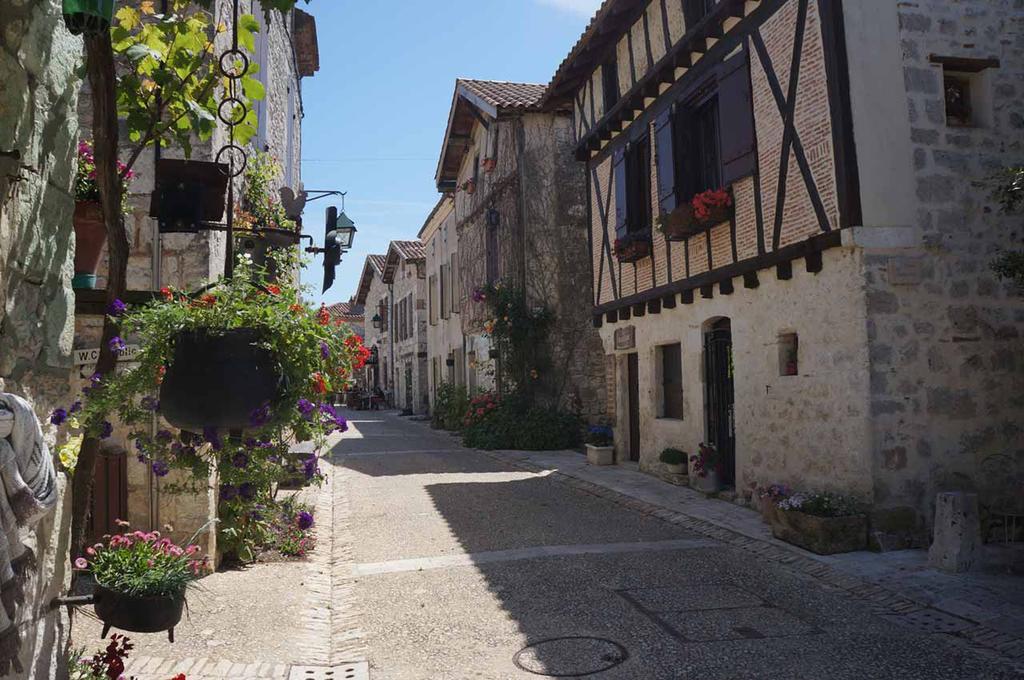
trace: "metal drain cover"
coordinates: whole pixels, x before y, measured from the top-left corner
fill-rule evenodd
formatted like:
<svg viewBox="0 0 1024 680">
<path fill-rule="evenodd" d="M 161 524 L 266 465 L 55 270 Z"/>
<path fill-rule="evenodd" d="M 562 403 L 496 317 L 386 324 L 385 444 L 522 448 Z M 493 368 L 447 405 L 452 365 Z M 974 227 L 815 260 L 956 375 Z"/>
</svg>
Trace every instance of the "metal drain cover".
<svg viewBox="0 0 1024 680">
<path fill-rule="evenodd" d="M 368 662 L 354 662 L 331 666 L 292 666 L 287 680 L 369 680 L 369 671 Z"/>
<path fill-rule="evenodd" d="M 629 658 L 627 650 L 617 642 L 603 638 L 580 636 L 568 636 L 537 641 L 517 652 L 513 659 L 514 664 L 520 669 L 533 674 L 550 677 L 580 677 L 605 671 L 621 664 Z"/>
<path fill-rule="evenodd" d="M 895 614 L 883 615 L 883 618 L 903 626 L 912 628 L 925 633 L 955 633 L 968 628 L 974 625 L 967 620 L 932 609 L 924 609 L 903 614 Z"/>
</svg>

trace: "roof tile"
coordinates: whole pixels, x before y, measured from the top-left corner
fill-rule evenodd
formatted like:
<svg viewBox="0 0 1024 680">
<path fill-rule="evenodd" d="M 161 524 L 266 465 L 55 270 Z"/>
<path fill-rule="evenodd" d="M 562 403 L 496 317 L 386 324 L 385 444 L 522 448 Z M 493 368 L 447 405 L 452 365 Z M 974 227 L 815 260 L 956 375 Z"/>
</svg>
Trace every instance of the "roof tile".
<svg viewBox="0 0 1024 680">
<path fill-rule="evenodd" d="M 546 91 L 546 85 L 541 84 L 521 83 L 467 79 L 459 79 L 458 82 L 474 94 L 493 106 L 497 108 L 514 109 L 536 109 Z"/>
</svg>

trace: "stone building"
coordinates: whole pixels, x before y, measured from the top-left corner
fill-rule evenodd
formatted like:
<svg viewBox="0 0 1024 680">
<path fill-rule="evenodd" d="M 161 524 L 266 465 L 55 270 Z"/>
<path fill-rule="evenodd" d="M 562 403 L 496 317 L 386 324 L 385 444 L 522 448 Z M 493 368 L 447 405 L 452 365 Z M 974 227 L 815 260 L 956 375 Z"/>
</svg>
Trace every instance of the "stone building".
<svg viewBox="0 0 1024 680">
<path fill-rule="evenodd" d="M 618 457 L 653 471 L 665 446 L 693 451 L 701 441 L 718 446 L 727 480 L 748 497 L 755 486 L 779 482 L 852 494 L 874 506 L 872 530 L 910 541 L 930 521 L 936 491 L 977 487 L 985 504 L 997 502 L 1008 480 L 1019 486 L 1024 462 L 1021 299 L 989 270 L 995 252 L 1014 246 L 1014 232 L 991 205 L 981 181 L 1001 166 L 1022 162 L 1020 10 L 998 1 L 892 3 L 821 0 L 682 2 L 606 0 L 551 82 L 542 105 L 572 105 L 576 156 L 586 167 L 590 196 L 593 321 L 604 341 Z M 655 227 L 656 220 L 686 217 L 684 205 L 700 191 L 730 189 L 734 214 L 711 226 L 690 223 L 670 241 Z"/>
<path fill-rule="evenodd" d="M 458 263 L 458 234 L 455 228 L 454 201 L 451 195 L 444 194 L 418 234 L 419 241 L 423 241 L 426 254 L 427 280 L 427 337 L 430 405 L 433 411 L 438 388 L 444 384 L 458 385 L 470 393 L 482 389 L 493 389 L 493 376 L 488 374 L 487 368 L 493 365 L 485 351 L 478 353 L 472 346 L 472 339 L 463 334 L 461 318 L 461 300 Z"/>
<path fill-rule="evenodd" d="M 61 4 L 55 0 L 28 3 L 0 0 L 4 29 L 0 33 L 0 163 L 0 392 L 17 394 L 33 404 L 51 449 L 57 442 L 47 416 L 57 407 L 67 407 L 70 399 L 74 298 L 71 288 L 74 247 L 72 221 L 78 126 L 76 111 L 82 81 L 77 71 L 82 64 L 82 40 L 69 34 L 62 23 Z M 65 609 L 50 610 L 47 605 L 54 596 L 66 594 L 70 579 L 68 547 L 71 497 L 68 476 L 59 474 L 61 500 L 56 511 L 22 537 L 38 561 L 25 586 L 26 601 L 17 608 L 14 619 L 20 639 L 19 669 L 11 677 L 55 678 L 64 672 L 63 652 L 69 623 Z"/>
<path fill-rule="evenodd" d="M 391 305 L 390 324 L 387 352 L 391 374 L 389 379 L 394 393 L 393 406 L 408 414 L 420 415 L 429 411 L 427 361 L 426 262 L 423 244 L 419 241 L 391 241 L 385 258 L 382 281 L 388 288 Z"/>
<path fill-rule="evenodd" d="M 548 370 L 537 378 L 543 399 L 592 419 L 604 415 L 604 364 L 599 335 L 590 325 L 590 310 L 579 302 L 589 296 L 591 285 L 588 261 L 578 255 L 587 245 L 586 180 L 580 166 L 573 161 L 572 107 L 568 101 L 542 105 L 545 87 L 540 85 L 457 79 L 435 181 L 439 192 L 454 193 L 452 213 L 441 226 L 448 239 L 446 249 L 459 255 L 442 273 L 439 262 L 430 294 L 444 310 L 448 294 L 452 296 L 450 312 L 457 313 L 464 338 L 463 346 L 468 386 L 485 386 L 494 370 L 490 358 L 490 343 L 483 331 L 488 312 L 486 303 L 474 300 L 474 291 L 491 283 L 522 290 L 530 307 L 546 309 L 553 318 L 546 345 L 539 352 L 547 358 Z M 452 282 L 442 296 L 441 287 L 448 276 Z"/>
<path fill-rule="evenodd" d="M 363 383 L 369 390 L 378 388 L 387 394 L 391 389 L 388 367 L 394 364 L 388 358 L 391 298 L 388 286 L 382 280 L 386 255 L 370 254 L 366 258 L 358 289 L 353 299 L 354 303 L 364 308 L 365 325 L 364 344 L 372 353 L 364 369 Z"/>
<path fill-rule="evenodd" d="M 297 9 L 284 16 L 274 11 L 267 20 L 257 0 L 243 0 L 239 11 L 254 15 L 260 24 L 252 60 L 267 95 L 253 104 L 260 126 L 247 151 L 268 151 L 281 165 L 280 187 L 290 187 L 297 193 L 301 188 L 301 81 L 319 69 L 314 18 Z M 143 302 L 165 285 L 188 292 L 203 287 L 225 273 L 226 235 L 222 230 L 193 233 L 161 233 L 150 213 L 156 164 L 159 158 L 184 158 L 181 149 L 149 149 L 143 152 L 134 168 L 136 176 L 130 187 L 131 212 L 126 218 L 130 247 L 127 277 L 127 303 Z M 216 514 L 217 498 L 214 481 L 205 495 L 173 495 L 161 492 L 162 484 L 184 473 L 173 472 L 165 481 L 155 477 L 147 466 L 124 454 L 135 449 L 122 432 L 115 433 L 116 444 L 98 464 L 95 497 L 114 497 L 108 504 L 110 522 L 119 514 L 134 526 L 155 529 L 170 523 L 174 528 L 173 539 L 184 541 Z M 107 263 L 105 253 L 99 268 L 97 290 L 77 291 L 74 348 L 83 351 L 98 348 L 103 321 Z M 220 147 L 228 141 L 226 128 L 220 124 L 209 141 L 193 143 L 192 160 L 213 161 Z M 232 4 L 227 0 L 217 0 L 211 9 L 215 17 L 230 27 Z M 79 110 L 85 139 L 91 124 L 91 101 L 83 97 Z M 216 555 L 215 532 L 209 530 L 203 540 L 208 553 Z M 110 532 L 114 526 L 94 526 L 97 535 Z M 91 366 L 81 366 L 81 383 L 91 372 Z M 221 39 L 229 40 L 230 30 Z"/>
</svg>

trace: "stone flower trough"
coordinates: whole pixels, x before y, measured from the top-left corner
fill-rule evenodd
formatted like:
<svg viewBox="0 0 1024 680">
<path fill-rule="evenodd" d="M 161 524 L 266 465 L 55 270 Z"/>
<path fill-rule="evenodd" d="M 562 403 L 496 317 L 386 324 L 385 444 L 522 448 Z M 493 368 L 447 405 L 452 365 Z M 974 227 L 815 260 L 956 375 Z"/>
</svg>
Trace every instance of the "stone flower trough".
<svg viewBox="0 0 1024 680">
<path fill-rule="evenodd" d="M 863 550 L 867 548 L 867 518 L 863 515 L 856 515 L 840 517 L 821 517 L 793 510 L 783 510 L 776 507 L 770 514 L 772 533 L 774 537 L 815 553 L 825 555 Z"/>
</svg>

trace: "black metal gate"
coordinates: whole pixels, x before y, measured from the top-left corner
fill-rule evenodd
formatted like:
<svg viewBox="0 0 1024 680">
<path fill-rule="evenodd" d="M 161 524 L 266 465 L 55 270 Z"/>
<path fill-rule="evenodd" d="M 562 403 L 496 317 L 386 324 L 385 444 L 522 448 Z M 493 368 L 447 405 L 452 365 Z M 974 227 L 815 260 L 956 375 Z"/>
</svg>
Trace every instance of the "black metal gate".
<svg viewBox="0 0 1024 680">
<path fill-rule="evenodd" d="M 705 371 L 706 443 L 713 445 L 718 450 L 719 472 L 723 484 L 733 484 L 735 479 L 735 453 L 734 398 L 731 328 L 729 319 L 724 319 L 715 323 L 705 334 L 705 345 L 704 349 Z"/>
</svg>

